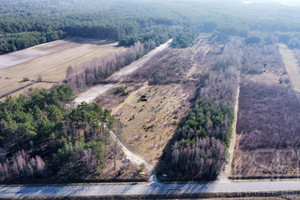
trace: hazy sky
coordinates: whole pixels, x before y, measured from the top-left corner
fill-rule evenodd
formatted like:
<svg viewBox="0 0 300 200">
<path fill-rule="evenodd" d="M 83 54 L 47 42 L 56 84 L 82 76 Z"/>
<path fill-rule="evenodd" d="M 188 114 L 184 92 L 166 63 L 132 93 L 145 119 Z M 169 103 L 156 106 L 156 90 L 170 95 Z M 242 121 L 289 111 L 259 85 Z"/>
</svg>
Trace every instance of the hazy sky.
<svg viewBox="0 0 300 200">
<path fill-rule="evenodd" d="M 244 1 L 253 2 L 276 2 L 287 5 L 300 5 L 300 0 L 246 0 Z"/>
</svg>

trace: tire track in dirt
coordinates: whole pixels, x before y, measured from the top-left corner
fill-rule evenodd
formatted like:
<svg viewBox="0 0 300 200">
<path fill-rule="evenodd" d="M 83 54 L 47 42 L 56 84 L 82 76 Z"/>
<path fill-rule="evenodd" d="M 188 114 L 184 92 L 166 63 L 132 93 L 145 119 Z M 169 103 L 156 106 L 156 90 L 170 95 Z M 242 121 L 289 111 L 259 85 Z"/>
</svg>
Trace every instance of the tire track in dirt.
<svg viewBox="0 0 300 200">
<path fill-rule="evenodd" d="M 230 145 L 228 149 L 228 152 L 229 156 L 228 161 L 225 165 L 224 169 L 221 172 L 218 179 L 219 179 L 220 182 L 229 182 L 228 178 L 227 178 L 230 174 L 231 176 L 231 169 L 233 160 L 234 152 L 236 144 L 237 132 L 236 134 L 237 121 L 239 106 L 239 105 L 240 85 L 238 84 L 236 96 L 235 100 L 234 111 L 234 120 L 232 124 L 232 135 L 230 141 Z"/>
</svg>

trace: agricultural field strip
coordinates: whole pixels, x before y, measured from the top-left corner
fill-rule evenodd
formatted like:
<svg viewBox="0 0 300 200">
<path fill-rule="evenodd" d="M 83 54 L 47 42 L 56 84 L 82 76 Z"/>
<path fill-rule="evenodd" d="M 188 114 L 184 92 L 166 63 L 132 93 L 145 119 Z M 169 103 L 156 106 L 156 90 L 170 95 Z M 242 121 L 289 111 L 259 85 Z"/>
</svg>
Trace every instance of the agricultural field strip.
<svg viewBox="0 0 300 200">
<path fill-rule="evenodd" d="M 282 44 L 278 44 L 286 69 L 289 75 L 293 85 L 293 88 L 296 92 L 300 93 L 300 69 L 299 69 L 297 61 L 293 53 L 286 45 Z"/>
<path fill-rule="evenodd" d="M 224 193 L 257 192 L 275 192 L 280 191 L 284 192 L 291 191 L 300 191 L 300 181 L 278 181 L 271 182 L 267 181 L 257 182 L 251 182 L 241 182 L 219 183 L 210 183 L 188 184 L 162 184 L 158 183 L 152 184 L 137 184 L 139 185 L 131 184 L 115 185 L 111 184 L 107 185 L 104 184 L 100 185 L 74 186 L 48 186 L 26 187 L 0 187 L 1 198 L 30 197 L 53 197 L 74 196 L 72 197 L 81 196 L 98 196 L 111 195 L 109 196 L 118 195 L 131 195 L 154 194 L 182 194 L 205 193 Z"/>
<path fill-rule="evenodd" d="M 66 45 L 63 49 L 63 44 L 67 44 L 67 42 L 65 41 L 54 41 L 52 42 L 46 43 L 38 45 L 25 49 L 21 50 L 11 53 L 3 55 L 0 56 L 0 69 L 8 68 L 9 67 L 24 63 L 43 56 L 50 54 L 55 52 L 55 46 L 60 47 L 60 51 L 67 49 L 69 47 L 74 47 L 79 45 L 74 44 L 72 45 L 70 44 Z"/>
<path fill-rule="evenodd" d="M 36 47 L 33 47 L 26 49 L 7 54 L 8 55 L 1 55 L 0 58 L 0 69 L 8 68 L 9 67 L 23 63 L 34 59 L 42 56 L 50 54 L 52 52 L 46 51 L 39 51 L 34 48 Z M 19 59 L 15 60 L 16 57 L 19 57 Z"/>
<path fill-rule="evenodd" d="M 72 38 L 65 41 L 64 40 L 60 40 L 36 46 L 8 54 L 0 56 L 0 63 L 9 62 L 7 63 L 11 66 L 0 69 L 1 76 L 5 77 L 9 77 L 10 80 L 1 79 L 1 89 L 0 93 L 2 96 L 10 93 L 21 90 L 25 87 L 19 88 L 20 82 L 24 76 L 33 80 L 38 78 L 38 74 L 42 76 L 44 81 L 57 82 L 64 78 L 64 71 L 68 65 L 74 65 L 78 62 L 82 62 L 87 59 L 100 53 L 100 55 L 109 53 L 110 51 L 121 50 L 114 47 L 115 43 L 113 43 L 102 41 L 97 41 L 98 46 L 89 40 L 85 41 L 85 43 L 76 43 L 76 38 Z M 24 55 L 31 58 L 28 60 L 23 60 Z M 65 55 L 64 59 L 56 59 L 57 57 Z M 47 60 L 55 60 L 55 62 L 47 63 Z M 45 66 L 42 68 L 38 67 L 40 66 Z M 34 54 L 40 54 L 37 56 Z"/>
</svg>

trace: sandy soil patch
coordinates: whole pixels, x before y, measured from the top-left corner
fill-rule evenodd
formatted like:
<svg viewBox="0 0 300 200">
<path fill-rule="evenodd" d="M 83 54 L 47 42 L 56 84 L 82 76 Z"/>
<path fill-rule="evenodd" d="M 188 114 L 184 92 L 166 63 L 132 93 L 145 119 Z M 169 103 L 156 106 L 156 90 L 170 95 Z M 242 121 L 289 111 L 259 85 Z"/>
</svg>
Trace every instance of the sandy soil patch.
<svg viewBox="0 0 300 200">
<path fill-rule="evenodd" d="M 143 66 L 143 65 L 149 61 L 153 58 L 153 56 L 169 47 L 172 41 L 172 39 L 169 40 L 169 41 L 161 45 L 150 52 L 144 56 L 140 59 L 136 61 L 135 61 L 126 67 L 122 68 L 122 69 L 115 73 L 106 80 L 112 81 L 116 81 L 117 80 L 119 81 L 124 77 L 132 73 Z"/>
<path fill-rule="evenodd" d="M 115 85 L 113 84 L 101 84 L 90 88 L 85 92 L 81 93 L 78 98 L 75 99 L 75 104 L 79 104 L 84 101 L 88 103 L 90 103 L 94 101 L 99 95 L 101 95 L 107 91 Z"/>
</svg>

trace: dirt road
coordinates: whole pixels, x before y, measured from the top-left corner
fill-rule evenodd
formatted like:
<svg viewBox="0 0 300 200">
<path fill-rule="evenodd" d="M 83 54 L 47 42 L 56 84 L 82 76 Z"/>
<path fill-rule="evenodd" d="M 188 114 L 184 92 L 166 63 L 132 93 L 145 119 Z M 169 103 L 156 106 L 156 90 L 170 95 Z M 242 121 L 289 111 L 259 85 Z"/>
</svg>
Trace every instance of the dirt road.
<svg viewBox="0 0 300 200">
<path fill-rule="evenodd" d="M 107 79 L 105 80 L 110 81 L 120 81 L 126 76 L 130 74 L 141 67 L 150 60 L 153 56 L 169 47 L 172 41 L 172 39 L 170 39 L 170 40 L 156 48 L 141 58 L 139 60 L 135 61 L 126 67 L 122 68 L 122 69 L 115 73 Z"/>
<path fill-rule="evenodd" d="M 300 68 L 294 55 L 292 52 L 286 45 L 282 44 L 278 44 L 285 66 L 290 78 L 293 86 L 293 88 L 296 92 L 300 93 Z"/>
<path fill-rule="evenodd" d="M 220 182 L 228 182 L 230 181 L 226 178 L 231 174 L 231 167 L 233 159 L 234 152 L 236 141 L 237 134 L 236 133 L 237 120 L 238 114 L 239 100 L 240 90 L 240 86 L 238 85 L 235 102 L 234 109 L 234 120 L 232 126 L 232 134 L 230 142 L 230 145 L 228 149 L 229 156 L 228 161 L 225 166 L 225 167 L 224 171 L 221 172 L 218 179 L 219 179 Z"/>
<path fill-rule="evenodd" d="M 80 94 L 75 100 L 75 104 L 77 105 L 84 101 L 88 103 L 89 103 L 93 102 L 96 98 L 107 91 L 115 85 L 116 84 L 99 84 L 101 85 L 97 85 L 90 88 L 86 91 Z"/>
</svg>

